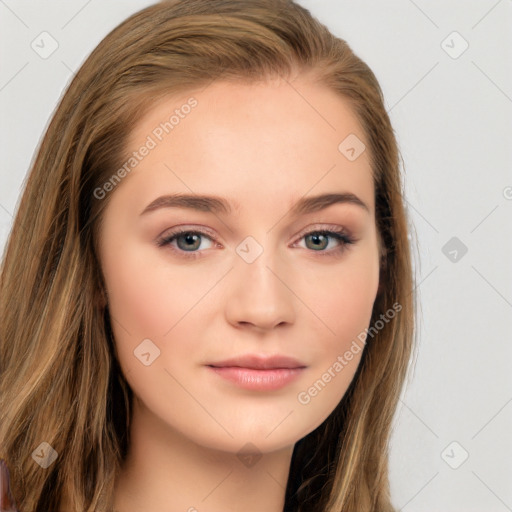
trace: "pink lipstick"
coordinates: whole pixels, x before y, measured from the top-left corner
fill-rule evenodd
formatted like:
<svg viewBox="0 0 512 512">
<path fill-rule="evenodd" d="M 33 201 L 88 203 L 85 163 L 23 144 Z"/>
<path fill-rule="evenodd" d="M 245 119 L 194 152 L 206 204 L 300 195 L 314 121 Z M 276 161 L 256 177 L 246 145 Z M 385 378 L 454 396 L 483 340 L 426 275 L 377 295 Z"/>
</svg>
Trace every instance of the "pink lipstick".
<svg viewBox="0 0 512 512">
<path fill-rule="evenodd" d="M 221 377 L 245 389 L 262 391 L 277 390 L 287 385 L 296 379 L 302 373 L 306 366 L 299 361 L 290 357 L 279 355 L 270 356 L 253 354 L 247 354 L 226 360 L 208 364 L 207 365 L 210 369 Z"/>
</svg>

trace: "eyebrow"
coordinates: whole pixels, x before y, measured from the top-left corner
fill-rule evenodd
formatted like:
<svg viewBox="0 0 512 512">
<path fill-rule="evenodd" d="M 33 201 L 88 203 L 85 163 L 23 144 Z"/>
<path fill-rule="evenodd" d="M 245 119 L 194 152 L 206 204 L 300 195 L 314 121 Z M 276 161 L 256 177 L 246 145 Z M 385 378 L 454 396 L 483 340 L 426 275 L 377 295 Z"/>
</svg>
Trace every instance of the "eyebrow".
<svg viewBox="0 0 512 512">
<path fill-rule="evenodd" d="M 141 216 L 161 208 L 182 208 L 195 210 L 205 212 L 230 214 L 232 211 L 231 203 L 221 197 L 208 195 L 172 194 L 159 197 L 153 201 L 141 212 Z M 359 197 L 352 193 L 347 192 L 345 193 L 330 193 L 300 198 L 291 208 L 291 214 L 294 216 L 317 212 L 337 203 L 355 205 L 369 212 L 369 207 Z M 236 211 L 240 211 L 240 206 L 238 202 L 233 203 Z"/>
</svg>

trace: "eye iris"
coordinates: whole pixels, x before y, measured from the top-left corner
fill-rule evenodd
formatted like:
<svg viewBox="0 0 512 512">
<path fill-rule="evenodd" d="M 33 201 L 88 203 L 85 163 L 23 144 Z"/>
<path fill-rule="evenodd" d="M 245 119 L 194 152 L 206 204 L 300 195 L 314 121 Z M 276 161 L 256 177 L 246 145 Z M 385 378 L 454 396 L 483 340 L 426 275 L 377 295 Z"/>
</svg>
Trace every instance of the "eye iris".
<svg viewBox="0 0 512 512">
<path fill-rule="evenodd" d="M 319 247 L 316 241 L 318 241 L 320 237 L 323 237 L 325 242 L 326 240 L 327 242 L 327 238 L 325 235 L 321 234 L 314 234 L 306 236 L 306 245 L 308 245 L 307 242 L 308 238 L 314 239 L 315 241 L 315 245 L 313 245 L 313 248 L 317 248 Z M 326 245 L 322 247 L 320 248 L 323 248 L 327 247 Z"/>
<path fill-rule="evenodd" d="M 185 250 L 190 249 L 196 249 L 199 247 L 200 243 L 200 235 L 194 234 L 184 234 L 176 237 L 177 243 L 177 244 L 180 248 L 181 249 Z M 186 243 L 192 242 L 193 244 L 193 238 L 196 237 L 196 246 L 193 247 L 189 245 L 185 245 L 184 247 L 180 247 L 181 244 L 179 243 L 180 239 L 184 239 L 188 242 Z"/>
</svg>

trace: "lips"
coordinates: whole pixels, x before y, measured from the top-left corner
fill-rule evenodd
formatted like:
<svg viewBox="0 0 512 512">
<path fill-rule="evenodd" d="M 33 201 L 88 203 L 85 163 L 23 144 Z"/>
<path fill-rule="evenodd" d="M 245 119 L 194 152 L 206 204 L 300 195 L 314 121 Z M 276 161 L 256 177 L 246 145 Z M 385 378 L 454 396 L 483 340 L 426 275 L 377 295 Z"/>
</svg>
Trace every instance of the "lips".
<svg viewBox="0 0 512 512">
<path fill-rule="evenodd" d="M 248 354 L 239 356 L 221 361 L 210 363 L 206 365 L 214 368 L 237 367 L 259 370 L 280 369 L 289 369 L 304 368 L 307 366 L 294 358 L 281 355 L 273 355 L 273 356 L 253 354 Z"/>
</svg>

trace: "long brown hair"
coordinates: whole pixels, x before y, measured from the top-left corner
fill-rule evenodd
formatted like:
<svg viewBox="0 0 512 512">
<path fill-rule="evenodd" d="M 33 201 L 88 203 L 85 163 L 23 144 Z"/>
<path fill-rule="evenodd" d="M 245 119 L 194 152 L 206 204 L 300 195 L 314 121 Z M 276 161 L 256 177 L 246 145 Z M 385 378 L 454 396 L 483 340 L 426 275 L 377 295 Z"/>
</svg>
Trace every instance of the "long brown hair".
<svg viewBox="0 0 512 512">
<path fill-rule="evenodd" d="M 66 90 L 36 153 L 3 255 L 0 279 L 0 455 L 10 467 L 14 497 L 22 512 L 58 510 L 64 489 L 76 511 L 112 510 L 115 480 L 127 451 L 132 394 L 116 359 L 108 308 L 104 302 L 104 284 L 97 255 L 97 229 L 110 196 L 96 201 L 93 190 L 105 183 L 126 159 L 126 141 L 132 125 L 156 101 L 172 93 L 196 89 L 219 79 L 251 82 L 308 71 L 347 101 L 362 124 L 368 144 L 375 189 L 376 219 L 381 245 L 381 279 L 372 314 L 371 326 L 398 303 L 401 311 L 368 339 L 357 372 L 341 402 L 321 425 L 295 444 L 286 494 L 285 512 L 392 512 L 388 478 L 388 443 L 393 419 L 414 345 L 414 299 L 412 270 L 398 148 L 377 79 L 369 67 L 355 55 L 345 41 L 333 35 L 304 8 L 289 0 L 185 0 L 160 2 L 134 14 L 107 35 L 86 60 Z M 57 460 L 43 471 L 31 455 L 45 441 L 57 452 Z"/>
</svg>

